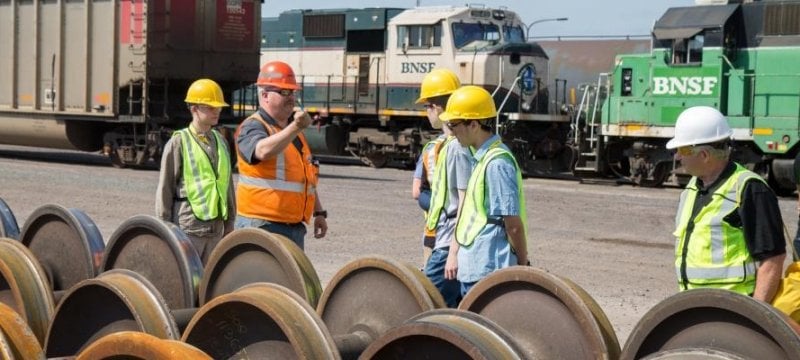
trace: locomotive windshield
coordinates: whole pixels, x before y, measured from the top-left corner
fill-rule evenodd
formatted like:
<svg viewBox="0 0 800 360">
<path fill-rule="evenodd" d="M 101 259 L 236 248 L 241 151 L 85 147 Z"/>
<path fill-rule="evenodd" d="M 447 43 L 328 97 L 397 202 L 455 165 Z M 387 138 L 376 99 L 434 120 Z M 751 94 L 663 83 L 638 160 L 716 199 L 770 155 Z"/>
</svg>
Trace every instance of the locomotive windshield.
<svg viewBox="0 0 800 360">
<path fill-rule="evenodd" d="M 525 39 L 522 28 L 519 26 L 503 26 L 504 36 L 505 41 L 509 43 L 524 43 Z"/>
<path fill-rule="evenodd" d="M 500 39 L 500 31 L 497 25 L 493 24 L 473 23 L 455 23 L 452 25 L 453 31 L 454 44 L 456 48 L 461 49 L 470 45 L 470 47 L 479 47 L 483 44 L 493 42 L 497 43 Z"/>
</svg>

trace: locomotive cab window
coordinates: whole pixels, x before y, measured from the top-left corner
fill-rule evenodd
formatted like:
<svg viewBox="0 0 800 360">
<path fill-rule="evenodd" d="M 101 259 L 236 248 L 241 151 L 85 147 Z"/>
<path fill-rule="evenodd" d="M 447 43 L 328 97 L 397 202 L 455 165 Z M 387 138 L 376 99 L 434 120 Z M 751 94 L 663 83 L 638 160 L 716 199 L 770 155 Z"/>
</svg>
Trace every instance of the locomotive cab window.
<svg viewBox="0 0 800 360">
<path fill-rule="evenodd" d="M 420 49 L 424 49 L 441 46 L 441 23 L 433 25 L 418 25 L 398 26 L 398 48 Z"/>
<path fill-rule="evenodd" d="M 672 65 L 697 64 L 702 63 L 702 58 L 704 42 L 704 36 L 702 33 L 694 36 L 688 39 L 674 39 L 672 45 Z"/>
<path fill-rule="evenodd" d="M 459 49 L 469 46 L 475 48 L 487 45 L 483 43 L 496 42 L 500 40 L 500 31 L 497 25 L 493 24 L 475 23 L 455 23 L 452 25 L 454 45 Z"/>
</svg>

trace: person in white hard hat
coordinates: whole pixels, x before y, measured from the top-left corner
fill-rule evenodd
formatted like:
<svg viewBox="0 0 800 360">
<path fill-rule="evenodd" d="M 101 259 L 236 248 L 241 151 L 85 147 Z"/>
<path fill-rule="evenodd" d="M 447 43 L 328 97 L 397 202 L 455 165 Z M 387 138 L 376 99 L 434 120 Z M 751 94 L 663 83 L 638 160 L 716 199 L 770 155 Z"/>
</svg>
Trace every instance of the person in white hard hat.
<svg viewBox="0 0 800 360">
<path fill-rule="evenodd" d="M 677 119 L 674 138 L 667 143 L 667 148 L 676 151 L 676 157 L 688 173 L 693 176 L 681 196 L 676 218 L 676 252 L 675 267 L 680 290 L 699 288 L 721 288 L 744 294 L 769 303 L 774 296 L 781 280 L 783 262 L 786 255 L 782 220 L 776 196 L 760 176 L 730 160 L 730 140 L 733 134 L 724 115 L 712 107 L 698 106 L 685 109 Z"/>
</svg>

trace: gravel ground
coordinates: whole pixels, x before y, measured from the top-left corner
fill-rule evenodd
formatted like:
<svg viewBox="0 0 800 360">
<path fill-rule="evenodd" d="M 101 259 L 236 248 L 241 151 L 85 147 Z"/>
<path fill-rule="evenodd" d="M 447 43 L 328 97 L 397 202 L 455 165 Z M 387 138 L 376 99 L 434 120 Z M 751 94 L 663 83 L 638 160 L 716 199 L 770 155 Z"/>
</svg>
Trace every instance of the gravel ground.
<svg viewBox="0 0 800 360">
<path fill-rule="evenodd" d="M 528 209 L 529 251 L 533 265 L 572 280 L 585 289 L 608 316 L 622 346 L 638 320 L 653 306 L 676 292 L 676 285 L 673 273 L 673 239 L 671 235 L 680 188 L 645 189 L 628 186 L 590 185 L 572 181 L 545 179 L 525 179 L 524 188 Z M 410 196 L 411 172 L 397 169 L 376 169 L 360 166 L 323 164 L 319 189 L 324 206 L 329 212 L 329 234 L 324 240 L 306 238 L 306 251 L 324 286 L 340 268 L 353 259 L 370 254 L 389 256 L 415 264 L 421 262 L 422 213 Z M 115 169 L 103 157 L 93 154 L 4 146 L 0 146 L 0 197 L 6 201 L 14 213 L 21 230 L 32 212 L 41 205 L 53 203 L 82 210 L 94 220 L 106 242 L 125 219 L 138 214 L 154 214 L 154 201 L 158 172 L 152 169 Z M 790 234 L 796 230 L 795 199 L 781 199 L 780 205 Z"/>
</svg>

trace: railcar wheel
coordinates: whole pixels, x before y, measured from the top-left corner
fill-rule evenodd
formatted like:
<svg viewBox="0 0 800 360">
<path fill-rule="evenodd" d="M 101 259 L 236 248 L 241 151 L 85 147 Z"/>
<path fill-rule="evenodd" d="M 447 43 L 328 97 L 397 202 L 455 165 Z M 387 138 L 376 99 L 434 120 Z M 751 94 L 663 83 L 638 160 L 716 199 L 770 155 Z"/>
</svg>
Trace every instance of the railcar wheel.
<svg viewBox="0 0 800 360">
<path fill-rule="evenodd" d="M 34 334 L 23 318 L 10 307 L 0 302 L 0 337 L 5 338 L 5 346 L 0 346 L 0 358 L 7 359 L 44 359 L 44 354 L 39 341 Z"/>
<path fill-rule="evenodd" d="M 73 208 L 68 209 L 59 205 L 49 204 L 37 208 L 26 221 L 20 239 L 23 244 L 28 247 L 45 270 L 53 291 L 66 290 L 83 280 L 95 277 L 99 272 L 104 246 L 103 239 L 96 224 L 81 210 Z"/>
<path fill-rule="evenodd" d="M 314 308 L 318 302 L 322 291 L 319 278 L 309 259 L 295 243 L 283 236 L 255 228 L 248 228 L 234 231 L 221 240 L 209 257 L 205 275 L 200 283 L 199 300 L 201 306 L 219 295 L 231 293 L 244 285 L 259 282 L 275 283 L 291 289 L 303 298 Z"/>
<path fill-rule="evenodd" d="M 232 293 L 219 296 L 204 305 L 192 319 L 183 335 L 182 341 L 195 346 L 215 359 L 249 358 L 256 359 L 341 359 L 333 339 L 320 318 L 302 297 L 292 290 L 276 284 L 256 283 L 244 287 Z"/>
<path fill-rule="evenodd" d="M 364 352 L 360 358 L 365 360 L 434 358 L 443 359 L 509 359 L 524 359 L 523 353 L 515 341 L 512 335 L 491 321 L 477 314 L 461 310 L 449 309 L 438 309 L 419 314 L 398 327 L 393 328 L 372 343 Z"/>
<path fill-rule="evenodd" d="M 742 358 L 755 359 L 800 359 L 800 336 L 794 332 L 781 313 L 770 305 L 730 291 L 717 289 L 697 289 L 683 292 L 668 298 L 655 306 L 640 319 L 628 339 L 623 350 L 621 359 L 640 359 L 650 356 L 667 358 L 665 352 L 679 353 L 699 349 L 708 349 Z"/>
<path fill-rule="evenodd" d="M 336 273 L 325 289 L 317 307 L 317 312 L 335 338 L 342 357 L 346 359 L 358 357 L 371 342 L 389 329 L 399 325 L 415 315 L 434 309 L 435 305 L 426 288 L 414 272 L 419 271 L 401 262 L 381 256 L 372 256 L 353 260 Z"/>
<path fill-rule="evenodd" d="M 448 307 L 440 291 L 436 287 L 428 278 L 424 273 L 414 266 L 408 263 L 404 263 L 408 268 L 412 274 L 414 274 L 420 283 L 425 288 L 426 292 L 430 298 L 434 305 L 434 308 L 439 309 L 443 309 Z"/>
<path fill-rule="evenodd" d="M 0 240 L 0 301 L 15 310 L 26 320 L 29 326 L 41 344 L 45 341 L 48 325 L 54 311 L 54 302 L 45 271 L 30 251 L 18 241 L 4 238 Z"/>
<path fill-rule="evenodd" d="M 85 280 L 70 289 L 56 309 L 48 331 L 45 346 L 45 356 L 50 357 L 60 357 L 75 356 L 93 342 L 109 334 L 122 331 L 136 331 L 148 333 L 163 339 L 178 339 L 179 335 L 178 329 L 164 300 L 153 285 L 141 275 L 127 269 L 115 269 L 103 273 L 94 279 Z"/>
<path fill-rule="evenodd" d="M 124 331 L 107 335 L 92 343 L 78 355 L 76 360 L 118 360 L 122 359 L 143 360 L 169 360 L 176 359 L 211 360 L 212 358 L 198 349 L 188 344 L 174 340 L 165 340 L 146 333 L 129 331 Z"/>
<path fill-rule="evenodd" d="M 197 289 L 203 270 L 202 262 L 193 245 L 183 231 L 173 224 L 164 222 L 152 216 L 138 215 L 127 220 L 120 225 L 110 238 L 102 264 L 103 271 L 114 269 L 129 269 L 142 275 L 156 287 L 171 308 L 176 309 L 195 307 L 197 298 Z"/>
<path fill-rule="evenodd" d="M 594 300 L 574 283 L 536 268 L 519 266 L 515 266 L 494 272 L 476 284 L 461 302 L 459 309 L 475 312 L 486 317 L 513 334 L 528 358 L 557 359 L 581 359 L 594 358 L 598 359 L 617 358 L 620 352 L 618 341 L 606 317 Z"/>
<path fill-rule="evenodd" d="M 17 222 L 15 217 L 9 206 L 5 202 L 1 197 L 0 200 L 0 238 L 5 237 L 5 238 L 18 239 L 20 234 Z"/>
</svg>

